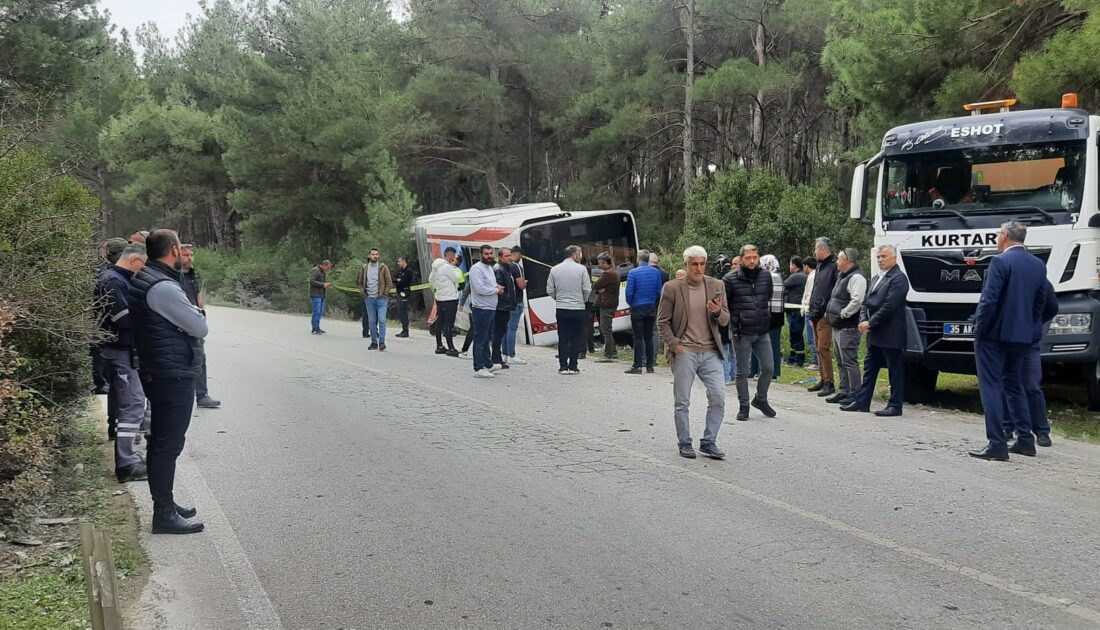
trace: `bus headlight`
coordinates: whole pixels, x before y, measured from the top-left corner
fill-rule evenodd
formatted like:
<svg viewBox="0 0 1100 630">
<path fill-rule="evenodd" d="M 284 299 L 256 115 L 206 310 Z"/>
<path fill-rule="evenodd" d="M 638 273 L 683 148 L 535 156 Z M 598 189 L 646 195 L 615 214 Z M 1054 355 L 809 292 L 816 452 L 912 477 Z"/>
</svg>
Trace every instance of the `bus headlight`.
<svg viewBox="0 0 1100 630">
<path fill-rule="evenodd" d="M 1047 332 L 1052 335 L 1072 335 L 1087 334 L 1091 332 L 1092 320 L 1092 313 L 1070 313 L 1068 314 L 1060 314 L 1054 317 L 1050 323 Z"/>
</svg>

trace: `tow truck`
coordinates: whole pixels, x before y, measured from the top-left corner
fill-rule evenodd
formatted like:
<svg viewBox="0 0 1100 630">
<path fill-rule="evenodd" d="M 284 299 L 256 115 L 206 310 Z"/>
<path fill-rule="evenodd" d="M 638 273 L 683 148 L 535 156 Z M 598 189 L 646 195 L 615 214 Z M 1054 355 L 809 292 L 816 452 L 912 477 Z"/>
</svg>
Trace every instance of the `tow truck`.
<svg viewBox="0 0 1100 630">
<path fill-rule="evenodd" d="M 873 223 L 875 247 L 888 244 L 898 248 L 898 263 L 911 282 L 907 305 L 909 347 L 905 350 L 907 402 L 920 403 L 934 400 L 939 372 L 976 374 L 972 320 L 985 275 L 996 250 L 996 236 L 1002 223 L 1015 220 L 1028 226 L 1025 248 L 1045 263 L 1057 296 L 1060 312 L 1049 324 L 1040 343 L 1047 382 L 1078 383 L 1085 391 L 1090 410 L 1100 410 L 1100 171 L 1098 144 L 1099 117 L 1079 108 L 1077 94 L 1065 94 L 1060 108 L 1011 111 L 1015 99 L 966 104 L 969 116 L 914 123 L 893 128 L 884 135 L 879 153 L 856 166 L 852 179 L 851 218 Z"/>
</svg>

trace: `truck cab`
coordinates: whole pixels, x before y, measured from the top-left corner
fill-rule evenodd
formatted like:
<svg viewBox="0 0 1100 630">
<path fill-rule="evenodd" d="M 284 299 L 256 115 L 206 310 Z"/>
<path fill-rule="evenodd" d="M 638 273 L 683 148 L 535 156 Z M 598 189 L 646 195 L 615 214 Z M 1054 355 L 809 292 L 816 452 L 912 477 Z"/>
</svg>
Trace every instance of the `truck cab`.
<svg viewBox="0 0 1100 630">
<path fill-rule="evenodd" d="M 1059 314 L 1049 324 L 1040 345 L 1048 380 L 1079 383 L 1086 391 L 1090 409 L 1100 409 L 1100 185 L 1097 132 L 1100 118 L 1076 107 L 1076 95 L 1067 95 L 1061 108 L 1009 112 L 1014 100 L 968 105 L 970 116 L 909 124 L 892 129 L 884 136 L 879 153 L 856 167 L 852 181 L 851 217 L 873 223 L 876 247 L 887 243 L 898 248 L 898 263 L 912 284 L 908 295 L 909 347 L 905 352 L 907 402 L 927 402 L 934 397 L 938 373 L 976 373 L 972 321 L 989 263 L 997 254 L 996 235 L 1003 222 L 1017 221 L 1029 226 L 1025 248 L 1045 263 L 1059 303 Z"/>
</svg>

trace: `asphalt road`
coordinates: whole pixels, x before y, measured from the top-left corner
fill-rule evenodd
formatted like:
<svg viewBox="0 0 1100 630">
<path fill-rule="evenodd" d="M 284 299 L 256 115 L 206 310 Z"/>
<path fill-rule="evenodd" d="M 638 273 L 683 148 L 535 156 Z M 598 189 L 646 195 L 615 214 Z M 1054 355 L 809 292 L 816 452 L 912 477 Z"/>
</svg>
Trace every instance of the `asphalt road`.
<svg viewBox="0 0 1100 630">
<path fill-rule="evenodd" d="M 908 409 L 902 419 L 842 413 L 794 387 L 778 386 L 770 396 L 780 417 L 736 423 L 733 388 L 719 444 L 729 453 L 727 461 L 683 460 L 675 452 L 670 374 L 626 376 L 620 366 L 583 362 L 581 376 L 560 377 L 551 349 L 529 349 L 530 365 L 515 367 L 494 380 L 473 379 L 470 361 L 433 355 L 434 342 L 418 331 L 411 340 L 391 339 L 386 353 L 368 352 L 357 323 L 327 321 L 328 336 L 309 336 L 308 318 L 211 307 L 208 344 L 211 393 L 224 402 L 219 410 L 196 410 L 176 482 L 180 502 L 196 504 L 208 530 L 196 536 L 142 536 L 154 567 L 133 626 L 189 629 L 568 628 L 1080 628 L 1100 626 L 1100 447 L 1061 440 L 1032 458 L 1001 464 L 970 459 L 965 450 L 982 445 L 984 431 L 977 417 Z M 693 402 L 693 430 L 701 436 L 705 397 L 699 387 Z M 148 528 L 148 489 L 130 483 Z"/>
</svg>

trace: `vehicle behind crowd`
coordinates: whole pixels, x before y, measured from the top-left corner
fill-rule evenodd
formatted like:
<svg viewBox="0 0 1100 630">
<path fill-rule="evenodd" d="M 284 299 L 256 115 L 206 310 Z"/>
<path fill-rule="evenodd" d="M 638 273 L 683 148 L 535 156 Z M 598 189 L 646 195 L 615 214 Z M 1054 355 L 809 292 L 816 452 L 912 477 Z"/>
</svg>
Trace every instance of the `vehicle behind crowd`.
<svg viewBox="0 0 1100 630">
<path fill-rule="evenodd" d="M 607 253 L 623 278 L 634 265 L 638 249 L 638 241 L 634 217 L 629 210 L 565 211 L 552 202 L 483 209 L 472 208 L 423 216 L 417 219 L 414 230 L 423 277 L 429 277 L 433 260 L 441 257 L 446 247 L 454 247 L 459 253 L 459 266 L 465 274 L 479 258 L 478 250 L 484 243 L 495 248 L 519 246 L 523 253 L 523 268 L 527 283 L 524 299 L 526 316 L 523 323 L 521 341 L 532 345 L 547 346 L 558 343 L 554 300 L 547 294 L 547 281 L 551 268 L 562 261 L 566 246 L 577 245 L 582 249 L 582 261 L 597 277 L 601 272 L 597 264 L 597 255 Z M 626 332 L 632 328 L 625 296 L 620 295 L 620 302 L 613 321 L 613 332 Z"/>
<path fill-rule="evenodd" d="M 1084 383 L 1091 409 L 1100 409 L 1100 257 L 1100 193 L 1097 142 L 1100 118 L 1078 108 L 1076 95 L 1067 94 L 1061 108 L 1009 112 L 1015 100 L 966 105 L 972 116 L 914 123 L 890 130 L 884 137 L 881 152 L 855 169 L 850 215 L 858 220 L 866 215 L 873 220 L 876 245 L 896 245 L 900 266 L 909 278 L 910 343 L 905 353 L 907 401 L 928 402 L 934 398 L 938 372 L 974 373 L 976 369 L 973 316 L 992 260 L 997 256 L 996 242 L 999 226 L 1014 220 L 1028 227 L 1026 249 L 1043 262 L 1058 299 L 1059 313 L 1046 328 L 1041 343 L 1041 358 L 1047 373 L 1059 381 Z"/>
</svg>

